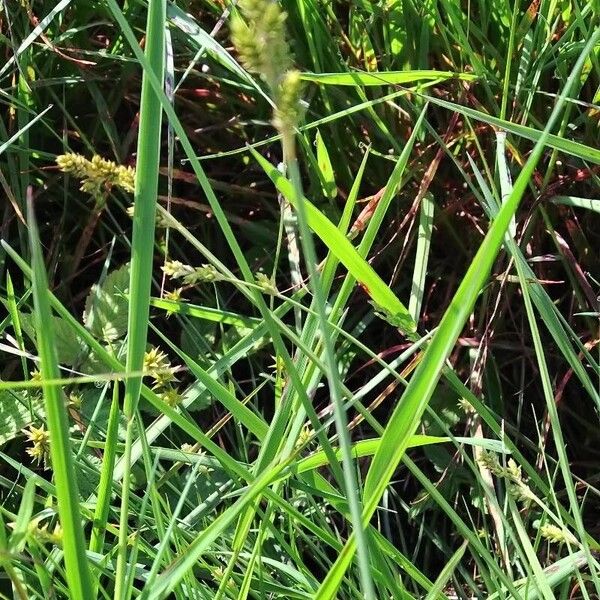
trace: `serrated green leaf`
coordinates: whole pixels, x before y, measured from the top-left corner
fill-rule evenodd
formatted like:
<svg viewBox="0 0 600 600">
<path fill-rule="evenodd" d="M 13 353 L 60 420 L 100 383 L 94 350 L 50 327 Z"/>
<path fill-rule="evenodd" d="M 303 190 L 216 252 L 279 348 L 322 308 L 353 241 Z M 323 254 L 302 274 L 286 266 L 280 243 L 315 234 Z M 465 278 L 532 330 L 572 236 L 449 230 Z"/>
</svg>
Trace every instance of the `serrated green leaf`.
<svg viewBox="0 0 600 600">
<path fill-rule="evenodd" d="M 55 335 L 55 346 L 58 362 L 63 365 L 72 367 L 78 364 L 86 352 L 86 346 L 82 339 L 78 337 L 66 321 L 60 317 L 52 315 L 51 319 Z M 33 315 L 29 313 L 21 313 L 20 316 L 21 325 L 26 334 L 35 342 L 36 337 L 34 319 Z"/>
<path fill-rule="evenodd" d="M 0 391 L 0 444 L 3 444 L 17 437 L 24 428 L 36 421 L 43 415 L 43 400 L 41 396 L 29 395 L 23 391 L 16 392 L 10 391 Z"/>
<path fill-rule="evenodd" d="M 123 336 L 127 330 L 127 316 L 128 302 L 125 296 L 129 287 L 129 263 L 111 272 L 102 283 L 93 285 L 86 300 L 83 318 L 86 328 L 98 339 L 108 342 L 112 342 Z"/>
</svg>

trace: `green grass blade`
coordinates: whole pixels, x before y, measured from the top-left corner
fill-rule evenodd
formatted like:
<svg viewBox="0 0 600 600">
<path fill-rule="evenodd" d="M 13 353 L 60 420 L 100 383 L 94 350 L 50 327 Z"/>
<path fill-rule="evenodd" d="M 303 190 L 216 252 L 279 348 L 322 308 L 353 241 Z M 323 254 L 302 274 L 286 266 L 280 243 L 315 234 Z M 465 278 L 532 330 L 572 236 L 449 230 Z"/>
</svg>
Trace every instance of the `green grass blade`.
<svg viewBox="0 0 600 600">
<path fill-rule="evenodd" d="M 88 600 L 91 588 L 91 581 L 79 508 L 79 496 L 71 445 L 69 439 L 69 423 L 64 395 L 60 389 L 55 386 L 43 385 L 50 442 L 51 459 L 54 474 L 59 515 L 63 532 L 63 546 L 66 575 L 71 595 L 74 600 Z M 56 356 L 55 343 L 48 292 L 48 283 L 31 199 L 28 199 L 28 222 L 32 261 L 33 280 L 32 280 L 37 336 L 37 342 L 42 380 L 55 379 L 60 375 Z"/>
<path fill-rule="evenodd" d="M 600 164 L 600 150 L 578 142 L 547 133 L 531 127 L 515 123 L 489 115 L 483 112 L 430 96 L 425 94 L 423 97 L 432 103 L 443 107 L 453 112 L 458 112 L 466 116 L 526 139 L 537 142 L 543 138 L 545 145 L 554 149 L 596 164 Z"/>
<path fill-rule="evenodd" d="M 438 596 L 449 580 L 460 562 L 469 543 L 465 541 L 461 545 L 444 567 L 425 598 L 425 600 L 433 600 L 438 597 Z"/>
<path fill-rule="evenodd" d="M 130 295 L 128 318 L 128 338 L 126 368 L 126 374 L 142 372 L 147 336 L 153 263 L 155 221 L 159 170 L 162 115 L 161 101 L 149 81 L 148 69 L 144 69 L 140 105 L 140 118 L 135 185 L 131 268 L 129 289 Z M 126 378 L 123 410 L 127 423 L 125 452 L 123 458 L 125 469 L 122 485 L 122 493 L 115 592 L 115 599 L 121 600 L 127 597 L 126 580 L 128 537 L 130 478 L 130 460 L 136 425 L 135 415 L 140 396 L 142 381 L 140 375 Z M 146 43 L 145 51 L 151 73 L 162 82 L 164 75 L 166 11 L 166 0 L 150 0 L 148 5 Z"/>
<path fill-rule="evenodd" d="M 413 71 L 383 72 L 372 72 L 368 73 L 362 72 L 340 73 L 302 73 L 303 80 L 325 85 L 348 86 L 372 86 L 395 85 L 431 80 L 440 81 L 451 79 L 458 79 L 466 81 L 473 81 L 479 78 L 475 75 L 466 73 L 456 73 L 443 71 L 429 70 L 417 70 Z"/>
<path fill-rule="evenodd" d="M 113 471 L 116 458 L 120 409 L 119 404 L 118 384 L 115 382 L 113 389 L 113 397 L 110 410 L 106 434 L 101 474 L 98 490 L 92 530 L 90 537 L 89 550 L 93 552 L 102 553 L 106 529 L 110 508 L 110 504 L 113 488 Z M 97 597 L 98 584 L 95 580 L 93 598 Z"/>
<path fill-rule="evenodd" d="M 550 201 L 556 204 L 560 204 L 574 207 L 587 209 L 595 212 L 600 213 L 600 199 L 590 199 L 571 196 L 553 196 Z"/>
<path fill-rule="evenodd" d="M 435 204 L 431 194 L 426 193 L 422 200 L 419 221 L 418 236 L 411 290 L 408 309 L 414 321 L 418 323 L 424 294 L 432 232 L 433 219 L 435 210 Z"/>
</svg>

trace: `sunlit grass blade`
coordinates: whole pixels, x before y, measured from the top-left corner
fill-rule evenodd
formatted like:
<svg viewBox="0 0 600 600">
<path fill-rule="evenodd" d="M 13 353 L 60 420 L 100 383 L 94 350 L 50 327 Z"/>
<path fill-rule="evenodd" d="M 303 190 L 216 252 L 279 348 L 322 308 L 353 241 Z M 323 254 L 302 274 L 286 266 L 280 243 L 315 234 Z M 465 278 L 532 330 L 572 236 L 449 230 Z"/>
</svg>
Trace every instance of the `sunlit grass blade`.
<svg viewBox="0 0 600 600">
<path fill-rule="evenodd" d="M 410 83 L 418 81 L 431 80 L 442 81 L 446 79 L 458 79 L 468 81 L 473 81 L 477 79 L 476 75 L 469 73 L 458 73 L 430 70 L 417 70 L 413 71 L 387 72 L 358 72 L 338 73 L 302 73 L 303 80 L 325 85 L 350 86 L 375 86 L 394 85 Z"/>
<path fill-rule="evenodd" d="M 427 95 L 423 97 L 432 103 L 443 107 L 449 110 L 458 112 L 466 116 L 526 139 L 537 142 L 543 138 L 545 145 L 561 152 L 600 165 L 600 150 L 570 139 L 565 138 L 530 127 L 495 117 L 474 109 Z"/>
<path fill-rule="evenodd" d="M 568 206 L 587 209 L 595 212 L 600 213 L 600 199 L 593 199 L 583 198 L 571 196 L 556 196 L 551 198 L 551 202 Z"/>
<path fill-rule="evenodd" d="M 412 336 L 416 330 L 416 325 L 405 306 L 385 283 L 364 258 L 359 255 L 351 243 L 326 216 L 306 199 L 302 199 L 306 211 L 308 225 L 328 246 L 331 251 L 365 289 L 367 293 L 379 307 L 385 310 L 395 320 L 395 324 L 404 332 Z M 296 202 L 292 184 L 272 165 L 255 151 L 251 149 L 254 156 L 281 193 L 293 204 Z"/>
<path fill-rule="evenodd" d="M 457 567 L 463 556 L 468 544 L 465 540 L 444 567 L 425 598 L 425 600 L 434 600 L 446 585 L 448 581 L 452 576 L 454 571 Z"/>
<path fill-rule="evenodd" d="M 98 490 L 96 508 L 94 513 L 93 528 L 90 536 L 89 547 L 90 552 L 102 553 L 113 488 L 113 471 L 116 459 L 120 410 L 119 403 L 119 384 L 114 382 L 113 393 L 106 434 L 101 475 Z M 98 583 L 97 579 L 94 583 L 94 590 L 92 597 L 97 597 Z"/>
<path fill-rule="evenodd" d="M 425 194 L 422 200 L 419 220 L 418 235 L 414 269 L 408 310 L 415 322 L 418 323 L 424 294 L 431 241 L 433 226 L 433 219 L 435 208 L 435 204 L 431 194 Z"/>
</svg>

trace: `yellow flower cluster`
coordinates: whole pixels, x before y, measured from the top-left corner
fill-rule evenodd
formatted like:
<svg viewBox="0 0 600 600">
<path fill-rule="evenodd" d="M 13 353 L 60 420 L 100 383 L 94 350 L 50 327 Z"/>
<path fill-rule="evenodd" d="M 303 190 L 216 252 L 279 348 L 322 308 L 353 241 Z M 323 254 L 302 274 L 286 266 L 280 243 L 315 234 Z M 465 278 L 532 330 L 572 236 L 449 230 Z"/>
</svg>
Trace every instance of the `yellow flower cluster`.
<svg viewBox="0 0 600 600">
<path fill-rule="evenodd" d="M 39 428 L 30 425 L 28 430 L 23 430 L 25 434 L 32 446 L 25 451 L 39 464 L 43 462 L 44 464 L 44 468 L 47 469 L 50 461 L 50 442 L 49 433 L 42 424 Z"/>
<path fill-rule="evenodd" d="M 573 546 L 577 547 L 579 545 L 576 539 L 569 531 L 558 526 L 549 523 L 545 523 L 539 527 L 540 535 L 545 539 L 552 543 L 568 543 Z"/>
<path fill-rule="evenodd" d="M 534 495 L 522 474 L 521 468 L 513 459 L 509 459 L 506 467 L 502 466 L 494 454 L 489 451 L 483 451 L 478 459 L 480 465 L 487 469 L 497 477 L 506 479 L 509 483 L 509 490 L 513 497 L 518 500 L 527 503 L 535 499 Z"/>
<path fill-rule="evenodd" d="M 80 189 L 96 197 L 104 191 L 108 191 L 113 187 L 118 187 L 128 192 L 133 193 L 135 189 L 135 169 L 130 166 L 118 165 L 114 162 L 105 159 L 95 154 L 90 161 L 80 154 L 72 153 L 57 156 L 56 163 L 63 172 L 69 173 L 82 181 Z"/>
<path fill-rule="evenodd" d="M 181 402 L 181 395 L 173 384 L 175 380 L 175 370 L 167 356 L 163 351 L 157 348 L 152 348 L 144 354 L 143 371 L 154 379 L 153 389 L 158 393 L 162 400 L 171 406 L 175 406 Z"/>
</svg>

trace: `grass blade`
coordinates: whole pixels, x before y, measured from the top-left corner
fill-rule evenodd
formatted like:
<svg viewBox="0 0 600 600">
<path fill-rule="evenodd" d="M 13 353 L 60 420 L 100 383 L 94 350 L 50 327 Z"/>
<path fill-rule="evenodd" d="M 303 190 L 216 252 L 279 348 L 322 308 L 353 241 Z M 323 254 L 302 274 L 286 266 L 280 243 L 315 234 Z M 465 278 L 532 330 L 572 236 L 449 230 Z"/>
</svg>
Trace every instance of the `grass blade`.
<svg viewBox="0 0 600 600">
<path fill-rule="evenodd" d="M 61 390 L 56 386 L 42 385 L 46 406 L 52 465 L 54 474 L 59 515 L 63 533 L 63 546 L 66 575 L 71 595 L 74 600 L 88 600 L 91 588 L 91 579 L 86 554 L 85 542 L 79 508 L 79 495 L 76 480 L 75 469 L 69 437 L 69 424 L 65 399 Z M 27 205 L 28 211 L 28 224 L 31 250 L 33 277 L 32 281 L 37 335 L 37 341 L 42 381 L 55 379 L 60 376 L 56 354 L 51 311 L 48 296 L 48 285 L 34 213 L 32 200 L 29 196 Z"/>
<path fill-rule="evenodd" d="M 428 70 L 417 70 L 413 71 L 383 72 L 376 72 L 366 73 L 362 72 L 340 73 L 302 73 L 303 80 L 325 85 L 350 86 L 373 86 L 394 85 L 412 83 L 417 81 L 457 79 L 468 81 L 473 81 L 479 78 L 475 75 L 466 73 L 456 73 L 444 71 Z"/>
<path fill-rule="evenodd" d="M 140 119 L 135 186 L 131 269 L 130 278 L 130 299 L 128 317 L 128 340 L 126 366 L 126 374 L 137 373 L 142 371 L 147 338 L 153 259 L 157 193 L 160 162 L 160 147 L 162 116 L 161 102 L 149 81 L 149 72 L 145 69 L 143 75 L 140 109 Z M 129 592 L 125 589 L 126 579 L 131 466 L 130 461 L 136 426 L 135 416 L 142 386 L 140 375 L 126 378 L 123 410 L 127 423 L 125 450 L 123 458 L 125 469 L 122 485 L 122 493 L 115 592 L 115 599 L 120 600 L 129 596 Z M 147 13 L 146 55 L 150 71 L 162 83 L 164 75 L 166 7 L 166 0 L 150 0 Z"/>
</svg>

